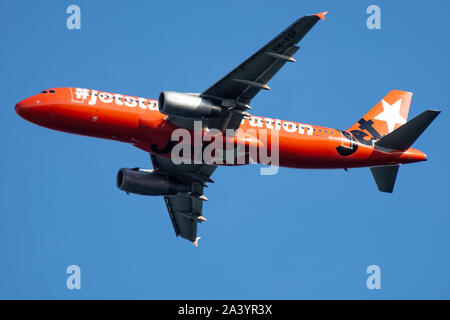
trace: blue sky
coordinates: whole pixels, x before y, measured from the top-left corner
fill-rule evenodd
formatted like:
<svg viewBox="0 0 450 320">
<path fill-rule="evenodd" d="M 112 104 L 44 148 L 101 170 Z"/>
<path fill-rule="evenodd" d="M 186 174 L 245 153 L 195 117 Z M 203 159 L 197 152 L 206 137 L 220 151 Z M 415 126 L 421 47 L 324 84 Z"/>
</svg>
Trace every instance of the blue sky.
<svg viewBox="0 0 450 320">
<path fill-rule="evenodd" d="M 450 50 L 448 16 L 450 5 L 444 1 L 128 1 L 1 1 L 0 6 L 0 81 L 2 96 L 0 133 L 2 137 L 0 195 L 0 298 L 97 299 L 101 298 L 190 299 L 334 299 L 450 298 L 450 235 L 448 143 L 442 138 L 447 136 Z M 115 174 L 120 167 L 151 167 L 148 155 L 126 144 L 56 132 L 28 123 L 13 112 L 15 103 L 46 88 L 68 86 L 90 88 L 156 99 L 161 90 L 200 92 L 213 84 L 300 16 L 328 10 L 327 21 L 320 21 L 302 41 L 296 64 L 289 64 L 270 82 L 271 92 L 261 92 L 252 102 L 253 114 L 347 129 L 392 89 L 413 91 L 410 118 L 431 107 L 444 111 L 413 146 L 427 153 L 430 161 L 401 167 L 393 195 L 378 192 L 369 169 L 341 170 L 298 170 L 282 168 L 276 176 L 260 176 L 258 165 L 216 169 L 203 211 L 209 222 L 199 225 L 200 247 L 175 237 L 162 199 L 128 195 L 115 188 Z M 81 267 L 82 290 L 66 290 L 66 268 L 73 263 Z M 81 30 L 67 30 L 65 9 L 73 3 L 81 6 Z M 375 264 L 381 267 L 381 291 L 366 288 L 366 267 Z M 381 30 L 368 30 L 366 8 L 373 3 L 381 7 Z"/>
</svg>

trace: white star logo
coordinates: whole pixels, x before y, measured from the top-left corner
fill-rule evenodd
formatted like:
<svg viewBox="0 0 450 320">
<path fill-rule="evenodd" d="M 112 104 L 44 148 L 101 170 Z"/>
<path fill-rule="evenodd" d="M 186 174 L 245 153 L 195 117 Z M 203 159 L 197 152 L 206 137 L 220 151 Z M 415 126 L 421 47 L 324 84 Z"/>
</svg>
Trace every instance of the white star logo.
<svg viewBox="0 0 450 320">
<path fill-rule="evenodd" d="M 385 121 L 387 124 L 389 133 L 391 133 L 394 129 L 396 124 L 400 124 L 402 125 L 406 123 L 406 119 L 405 119 L 400 115 L 400 111 L 402 100 L 403 99 L 400 99 L 391 105 L 389 104 L 384 100 L 381 101 L 384 110 L 373 119 Z"/>
</svg>

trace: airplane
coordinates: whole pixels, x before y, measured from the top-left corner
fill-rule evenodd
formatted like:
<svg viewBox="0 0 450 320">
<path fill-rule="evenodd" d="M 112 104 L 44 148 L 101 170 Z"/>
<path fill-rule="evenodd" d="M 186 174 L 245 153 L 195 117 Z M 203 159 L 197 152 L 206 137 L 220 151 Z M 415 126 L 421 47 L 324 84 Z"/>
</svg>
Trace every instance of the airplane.
<svg viewBox="0 0 450 320">
<path fill-rule="evenodd" d="M 347 130 L 342 130 L 250 115 L 250 101 L 261 90 L 269 90 L 268 81 L 287 63 L 295 63 L 293 56 L 299 48 L 297 45 L 319 20 L 325 20 L 325 12 L 301 17 L 227 75 L 201 93 L 161 92 L 158 100 L 124 95 L 90 89 L 69 87 L 48 89 L 21 101 L 14 108 L 22 118 L 41 126 L 65 132 L 125 142 L 149 153 L 154 170 L 135 168 L 121 168 L 117 175 L 117 187 L 128 193 L 163 197 L 176 235 L 186 239 L 198 247 L 197 224 L 206 221 L 202 213 L 203 202 L 207 200 L 203 192 L 208 183 L 213 183 L 211 176 L 219 165 L 231 166 L 229 163 L 199 161 L 175 163 L 172 151 L 182 142 L 172 140 L 172 135 L 180 129 L 193 133 L 200 132 L 202 149 L 212 140 L 231 144 L 235 154 L 228 152 L 236 160 L 239 147 L 244 156 L 243 164 L 263 161 L 249 157 L 250 147 L 267 150 L 277 139 L 278 167 L 309 169 L 345 169 L 369 166 L 379 191 L 392 193 L 400 165 L 427 160 L 426 154 L 411 147 L 414 142 L 437 116 L 441 111 L 427 110 L 408 121 L 408 116 L 412 93 L 393 89 L 367 113 Z M 262 141 L 262 134 L 267 134 L 268 143 Z M 223 134 L 231 131 L 234 135 Z"/>
</svg>

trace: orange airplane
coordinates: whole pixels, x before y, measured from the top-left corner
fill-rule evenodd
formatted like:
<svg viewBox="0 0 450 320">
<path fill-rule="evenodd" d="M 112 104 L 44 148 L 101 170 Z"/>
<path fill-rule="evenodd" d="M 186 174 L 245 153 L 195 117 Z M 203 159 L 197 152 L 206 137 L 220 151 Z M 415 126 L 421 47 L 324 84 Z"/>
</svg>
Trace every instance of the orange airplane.
<svg viewBox="0 0 450 320">
<path fill-rule="evenodd" d="M 395 90 L 390 92 L 347 131 L 250 115 L 250 101 L 261 89 L 269 90 L 268 81 L 288 62 L 295 62 L 293 55 L 299 49 L 296 45 L 320 19 L 324 20 L 326 12 L 302 17 L 214 85 L 200 94 L 165 91 L 155 100 L 81 88 L 61 88 L 49 89 L 21 101 L 15 107 L 17 113 L 24 119 L 45 127 L 66 132 L 130 143 L 150 154 L 154 170 L 136 168 L 119 170 L 117 177 L 117 186 L 128 193 L 163 196 L 176 234 L 191 241 L 197 246 L 197 223 L 207 220 L 202 216 L 202 202 L 208 199 L 202 194 L 206 184 L 213 182 L 210 177 L 218 165 L 234 165 L 254 162 L 268 164 L 259 153 L 251 155 L 252 150 L 270 152 L 271 164 L 294 168 L 341 168 L 370 167 L 379 190 L 383 192 L 392 192 L 400 164 L 405 164 L 426 160 L 426 154 L 410 147 L 441 111 L 428 110 L 407 122 L 412 93 Z M 199 148 L 205 152 L 212 144 L 232 146 L 212 151 L 213 162 L 197 156 Z M 182 160 L 174 158 L 174 151 L 177 147 Z M 174 139 L 175 134 L 178 138 L 185 135 L 187 140 Z"/>
</svg>

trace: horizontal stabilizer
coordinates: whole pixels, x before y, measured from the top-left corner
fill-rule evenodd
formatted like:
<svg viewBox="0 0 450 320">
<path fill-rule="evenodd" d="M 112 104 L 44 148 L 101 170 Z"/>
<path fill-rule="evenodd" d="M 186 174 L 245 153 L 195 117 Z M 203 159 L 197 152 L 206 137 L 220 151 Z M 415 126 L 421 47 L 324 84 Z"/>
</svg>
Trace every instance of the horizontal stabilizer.
<svg viewBox="0 0 450 320">
<path fill-rule="evenodd" d="M 399 167 L 399 165 L 395 165 L 391 166 L 384 166 L 374 167 L 370 168 L 378 188 L 382 192 L 392 193 L 396 179 Z"/>
<path fill-rule="evenodd" d="M 427 110 L 422 113 L 387 135 L 383 137 L 379 140 L 375 142 L 375 146 L 382 149 L 395 150 L 405 150 L 409 148 L 431 123 L 435 118 L 439 115 L 440 111 L 434 110 Z"/>
</svg>

